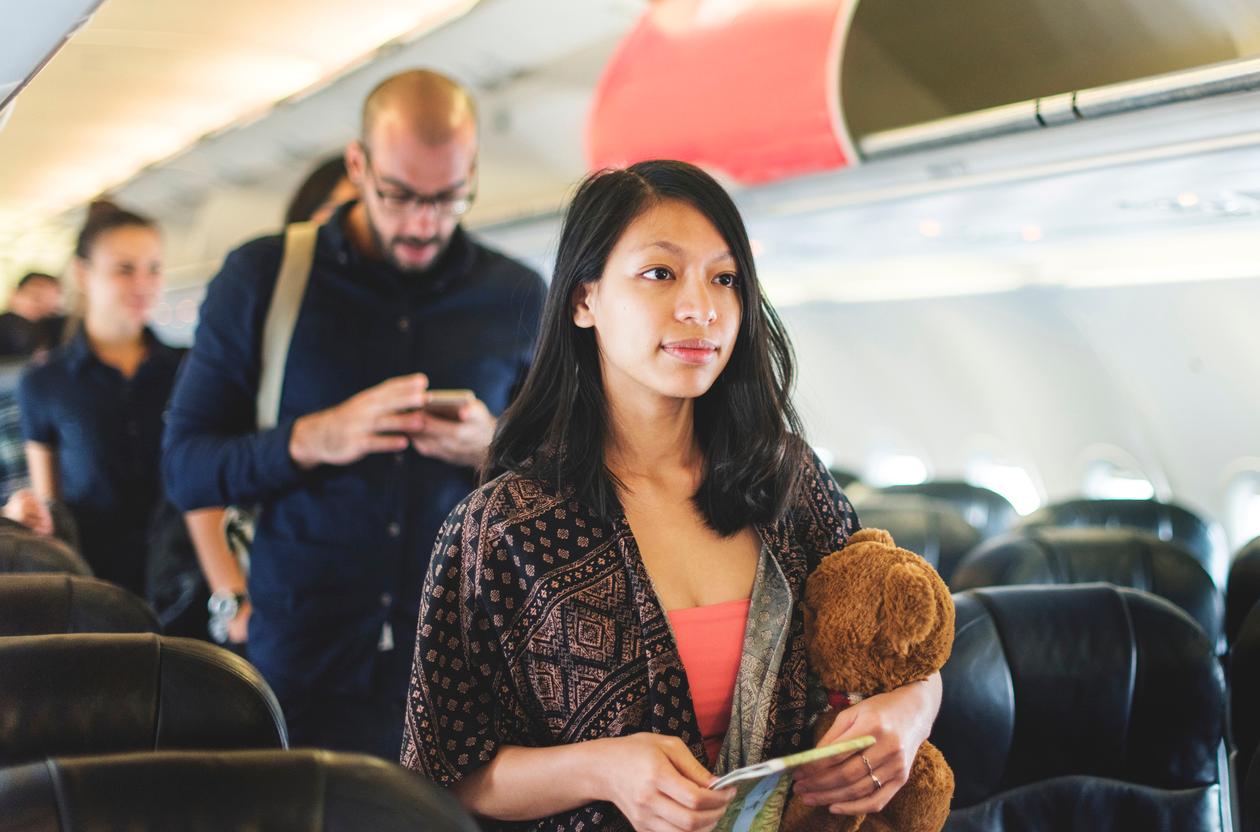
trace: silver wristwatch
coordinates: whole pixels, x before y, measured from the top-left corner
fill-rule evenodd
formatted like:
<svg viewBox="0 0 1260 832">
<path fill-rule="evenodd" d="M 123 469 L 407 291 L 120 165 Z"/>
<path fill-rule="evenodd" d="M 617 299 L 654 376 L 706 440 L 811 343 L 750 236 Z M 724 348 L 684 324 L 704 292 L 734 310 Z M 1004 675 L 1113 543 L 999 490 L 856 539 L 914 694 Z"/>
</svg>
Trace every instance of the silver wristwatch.
<svg viewBox="0 0 1260 832">
<path fill-rule="evenodd" d="M 229 625 L 239 612 L 241 608 L 248 600 L 248 594 L 226 589 L 213 592 L 207 603 L 207 608 L 210 614 L 210 618 L 208 626 L 210 636 L 216 643 L 223 644 L 228 641 L 228 635 Z"/>
</svg>

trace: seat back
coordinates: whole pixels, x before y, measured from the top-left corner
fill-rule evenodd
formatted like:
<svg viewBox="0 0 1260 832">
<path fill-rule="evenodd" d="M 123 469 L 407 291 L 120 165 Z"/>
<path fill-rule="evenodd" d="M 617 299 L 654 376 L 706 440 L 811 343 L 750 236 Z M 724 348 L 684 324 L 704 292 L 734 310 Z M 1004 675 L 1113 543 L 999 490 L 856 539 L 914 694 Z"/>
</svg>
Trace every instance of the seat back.
<svg viewBox="0 0 1260 832">
<path fill-rule="evenodd" d="M 1185 613 L 1168 602 L 1142 591 L 1095 584 L 1064 587 L 1007 587 L 971 590 L 956 594 L 956 636 L 951 656 L 942 672 L 944 700 L 931 738 L 953 768 L 956 784 L 953 806 L 960 828 L 1011 829 L 1138 828 L 1097 824 L 1097 806 L 1108 806 L 1128 818 L 1192 814 L 1203 823 L 1162 828 L 1223 829 L 1227 822 L 1228 771 L 1220 765 L 1224 724 L 1225 680 L 1204 631 Z M 1047 795 L 1054 795 L 1055 812 L 1037 822 L 1033 807 L 1046 806 Z"/>
<path fill-rule="evenodd" d="M 0 574 L 0 637 L 13 636 L 98 632 L 105 633 L 143 632 L 158 633 L 160 629 L 156 616 L 146 603 L 122 588 L 105 581 L 68 574 Z"/>
<path fill-rule="evenodd" d="M 1245 771 L 1245 777 L 1241 790 L 1241 820 L 1240 827 L 1243 832 L 1260 832 L 1260 759 L 1253 752 L 1249 766 L 1237 768 L 1241 777 Z"/>
<path fill-rule="evenodd" d="M 961 481 L 938 480 L 914 484 L 907 484 L 884 487 L 881 492 L 891 494 L 915 494 L 947 502 L 985 539 L 996 536 L 1010 529 L 1020 517 L 1012 504 L 1004 497 L 993 490 Z"/>
<path fill-rule="evenodd" d="M 10 523 L 0 526 L 0 573 L 65 573 L 90 577 L 93 573 L 88 565 L 71 546 L 56 538 L 37 534 L 18 525 Z"/>
<path fill-rule="evenodd" d="M 1260 597 L 1260 536 L 1246 544 L 1237 552 L 1232 562 L 1226 589 L 1226 629 L 1227 639 L 1232 643 L 1252 607 Z"/>
<path fill-rule="evenodd" d="M 106 829 L 181 829 L 192 830 L 257 829 L 325 832 L 425 830 L 429 832 L 476 832 L 477 826 L 448 793 L 403 768 L 366 755 L 306 750 L 299 751 L 167 752 L 50 759 L 0 771 L 0 816 L 16 821 L 16 828 L 69 832 Z"/>
<path fill-rule="evenodd" d="M 1130 528 L 1082 528 L 1026 527 L 982 544 L 966 557 L 955 572 L 952 586 L 956 591 L 991 586 L 1094 583 L 1101 582 L 1147 591 L 1166 599 L 1192 615 L 1222 655 L 1226 649 L 1223 634 L 1223 602 L 1213 581 L 1194 556 L 1176 546 Z"/>
<path fill-rule="evenodd" d="M 171 749 L 285 748 L 288 736 L 280 707 L 267 684 L 252 665 L 228 651 L 198 640 L 143 634 L 80 634 L 0 638 L 0 767 L 59 755 Z"/>
<path fill-rule="evenodd" d="M 1218 550 L 1209 522 L 1195 513 L 1179 505 L 1152 500 L 1122 499 L 1077 499 L 1045 506 L 1022 520 L 1019 526 L 1059 526 L 1066 527 L 1091 526 L 1136 528 L 1165 541 L 1176 543 L 1194 556 L 1219 586 L 1225 582 L 1228 569 L 1228 552 Z"/>
<path fill-rule="evenodd" d="M 962 559 L 981 539 L 980 534 L 947 502 L 914 494 L 886 494 L 875 492 L 862 495 L 855 502 L 859 520 L 863 527 L 887 529 L 899 546 L 920 555 L 937 569 L 948 584 L 955 568 Z"/>
<path fill-rule="evenodd" d="M 1241 625 L 1230 649 L 1229 662 L 1229 672 L 1231 711 L 1230 729 L 1237 755 L 1235 769 L 1240 775 L 1248 770 L 1255 750 L 1260 743 L 1260 605 L 1254 605 Z"/>
</svg>

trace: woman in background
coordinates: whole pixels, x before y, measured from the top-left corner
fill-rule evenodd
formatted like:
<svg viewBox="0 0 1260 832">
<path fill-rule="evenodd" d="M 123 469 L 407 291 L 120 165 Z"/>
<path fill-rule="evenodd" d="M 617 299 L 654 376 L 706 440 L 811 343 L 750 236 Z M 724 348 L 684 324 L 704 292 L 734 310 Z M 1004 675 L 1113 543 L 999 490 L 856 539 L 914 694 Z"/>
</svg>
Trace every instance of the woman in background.
<svg viewBox="0 0 1260 832">
<path fill-rule="evenodd" d="M 19 403 L 32 489 L 41 501 L 63 500 L 77 523 L 81 553 L 97 575 L 143 596 L 149 522 L 161 497 L 159 460 L 162 419 L 182 353 L 162 343 L 147 326 L 162 286 L 162 240 L 154 221 L 105 202 L 94 203 L 76 244 L 73 267 L 82 305 L 82 322 L 71 338 L 26 372 L 19 385 Z"/>
<path fill-rule="evenodd" d="M 359 192 L 348 177 L 344 157 L 339 154 L 324 161 L 308 174 L 293 196 L 286 211 L 285 225 L 308 221 L 321 225 L 330 218 L 338 206 L 357 197 Z"/>
</svg>

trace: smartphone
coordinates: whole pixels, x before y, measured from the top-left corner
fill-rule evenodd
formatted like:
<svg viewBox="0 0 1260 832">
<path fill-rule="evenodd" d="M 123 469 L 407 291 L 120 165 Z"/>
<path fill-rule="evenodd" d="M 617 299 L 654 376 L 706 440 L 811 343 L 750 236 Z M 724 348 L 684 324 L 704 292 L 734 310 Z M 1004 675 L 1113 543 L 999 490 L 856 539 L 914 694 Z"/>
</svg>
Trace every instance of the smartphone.
<svg viewBox="0 0 1260 832">
<path fill-rule="evenodd" d="M 466 389 L 435 389 L 429 391 L 429 400 L 423 411 L 439 418 L 454 420 L 458 420 L 460 410 L 475 398 L 474 391 Z"/>
</svg>

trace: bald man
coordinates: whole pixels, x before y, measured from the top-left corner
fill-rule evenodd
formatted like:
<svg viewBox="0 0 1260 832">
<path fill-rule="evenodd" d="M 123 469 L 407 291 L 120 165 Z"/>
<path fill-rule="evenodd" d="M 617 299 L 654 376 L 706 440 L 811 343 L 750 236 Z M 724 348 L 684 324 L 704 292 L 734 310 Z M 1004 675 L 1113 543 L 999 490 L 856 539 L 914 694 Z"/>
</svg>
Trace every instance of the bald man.
<svg viewBox="0 0 1260 832">
<path fill-rule="evenodd" d="M 201 560 L 213 590 L 212 609 L 229 634 L 248 635 L 247 655 L 269 681 L 285 710 L 292 745 L 364 751 L 397 761 L 421 587 L 439 524 L 472 487 L 497 421 L 529 367 L 545 289 L 538 274 L 475 241 L 459 224 L 475 197 L 477 149 L 476 107 L 466 90 L 440 74 L 419 69 L 392 77 L 372 91 L 363 108 L 360 136 L 345 151 L 347 171 L 362 197 L 343 206 L 320 228 L 287 354 L 276 426 L 260 429 L 256 415 L 264 327 L 287 242 L 281 235 L 254 240 L 231 253 L 207 290 L 195 339 L 168 411 L 163 467 L 170 495 L 183 510 L 197 512 L 224 505 L 260 505 L 248 581 L 222 545 Z M 472 390 L 457 408 L 438 409 L 438 389 Z"/>
</svg>

